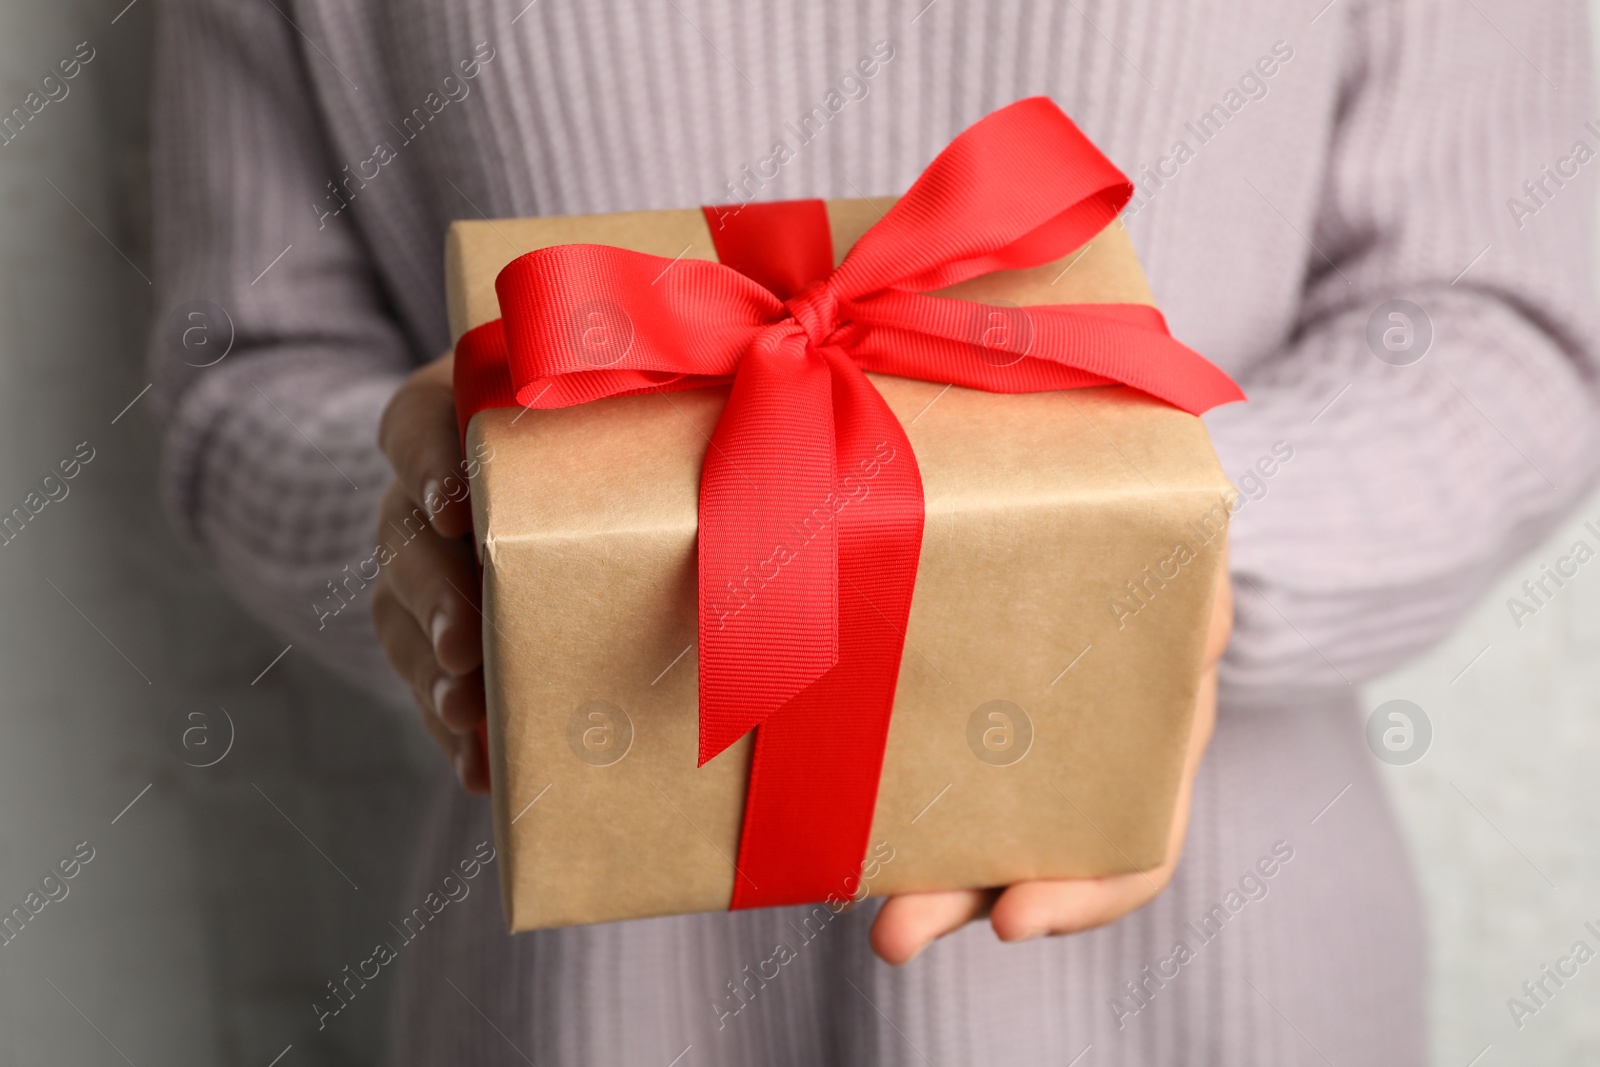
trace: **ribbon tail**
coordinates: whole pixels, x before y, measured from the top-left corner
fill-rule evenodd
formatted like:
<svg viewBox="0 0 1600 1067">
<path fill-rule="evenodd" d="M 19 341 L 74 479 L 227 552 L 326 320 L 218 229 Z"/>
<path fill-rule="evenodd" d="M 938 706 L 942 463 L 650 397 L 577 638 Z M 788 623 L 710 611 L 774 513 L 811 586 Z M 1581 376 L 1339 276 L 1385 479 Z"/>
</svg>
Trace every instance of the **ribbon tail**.
<svg viewBox="0 0 1600 1067">
<path fill-rule="evenodd" d="M 712 759 L 829 670 L 838 657 L 838 544 L 833 487 L 834 448 L 829 369 L 807 349 L 804 336 L 798 332 L 761 334 L 741 362 L 726 408 L 712 437 L 702 475 L 699 515 L 700 765 Z"/>
<path fill-rule="evenodd" d="M 811 902 L 854 895 L 869 837 L 919 558 L 924 515 L 921 475 L 901 425 L 863 373 L 835 348 L 822 350 L 832 370 L 833 418 L 837 439 L 834 479 L 839 550 L 838 664 L 762 723 L 758 731 L 747 794 L 732 909 Z"/>
</svg>

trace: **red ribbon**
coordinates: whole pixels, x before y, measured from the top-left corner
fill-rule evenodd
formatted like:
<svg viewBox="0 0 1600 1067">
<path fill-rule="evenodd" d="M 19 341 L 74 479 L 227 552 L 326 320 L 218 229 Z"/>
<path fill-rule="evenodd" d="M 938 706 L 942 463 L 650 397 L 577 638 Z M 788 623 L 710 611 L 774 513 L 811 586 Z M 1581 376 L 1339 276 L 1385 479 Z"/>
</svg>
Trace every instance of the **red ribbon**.
<svg viewBox="0 0 1600 1067">
<path fill-rule="evenodd" d="M 915 459 L 901 426 L 863 370 L 1011 394 L 1124 383 L 1195 414 L 1244 396 L 1223 372 L 1171 337 L 1158 310 L 1144 305 L 1068 305 L 1005 309 L 923 294 L 993 271 L 1038 266 L 1080 247 L 1112 221 L 1131 196 L 1132 186 L 1053 103 L 1039 96 L 1004 107 L 961 133 L 835 269 L 821 201 L 706 210 L 723 262 L 655 257 L 607 246 L 566 244 L 525 254 L 501 271 L 496 286 L 503 318 L 465 333 L 456 347 L 455 386 L 461 427 L 480 409 L 517 404 L 549 410 L 613 396 L 732 385 L 702 471 L 699 511 L 699 758 L 701 765 L 757 726 L 732 908 L 811 902 L 853 890 L 869 834 L 921 544 L 924 497 Z"/>
</svg>

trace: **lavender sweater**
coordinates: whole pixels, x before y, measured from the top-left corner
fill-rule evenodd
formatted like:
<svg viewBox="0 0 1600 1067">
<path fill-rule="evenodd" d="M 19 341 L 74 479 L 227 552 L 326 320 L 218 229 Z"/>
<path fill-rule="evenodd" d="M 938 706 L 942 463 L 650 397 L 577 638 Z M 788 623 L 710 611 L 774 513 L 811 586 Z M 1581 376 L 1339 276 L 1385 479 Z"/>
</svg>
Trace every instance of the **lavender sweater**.
<svg viewBox="0 0 1600 1067">
<path fill-rule="evenodd" d="M 372 554 L 377 501 L 389 475 L 373 440 L 380 410 L 404 374 L 448 346 L 441 281 L 442 235 L 450 219 L 677 207 L 749 199 L 898 193 L 956 132 L 999 105 L 1038 92 L 1052 96 L 1139 186 L 1125 219 L 1174 333 L 1234 375 L 1252 398 L 1207 417 L 1225 468 L 1243 494 L 1231 537 L 1239 623 L 1223 668 L 1226 695 L 1180 879 L 1156 905 L 1090 936 L 1007 948 L 976 926 L 895 973 L 870 963 L 857 930 L 804 957 L 785 990 L 749 1003 L 735 1021 L 708 1008 L 742 963 L 765 958 L 783 912 L 692 917 L 505 939 L 490 901 L 413 956 L 397 1056 L 516 1063 L 507 1044 L 541 1062 L 667 1062 L 688 1043 L 692 1062 L 1064 1062 L 1093 1044 L 1095 1062 L 1285 1063 L 1314 1058 L 1296 1032 L 1340 1062 L 1415 1062 L 1420 1054 L 1420 954 L 1412 883 L 1350 714 L 1351 688 L 1443 637 L 1505 562 L 1534 543 L 1589 484 L 1597 455 L 1596 324 L 1592 314 L 1589 37 L 1582 4 L 1436 0 L 1005 2 L 835 0 L 801 5 L 723 0 L 163 0 L 156 71 L 159 329 L 150 356 L 166 430 L 164 488 L 178 522 L 245 602 L 301 646 L 399 702 L 407 697 L 379 654 L 353 564 Z M 1254 932 L 1215 940 L 1189 978 L 1145 981 L 1184 927 L 1280 840 L 1297 853 L 1274 900 L 1234 919 Z M 428 848 L 451 856 L 486 825 L 482 806 L 444 798 Z M 223 321 L 232 323 L 227 357 L 183 346 L 182 323 Z M 1309 818 L 1342 786 L 1339 828 Z M 435 987 L 441 969 L 474 999 L 472 1011 Z"/>
</svg>

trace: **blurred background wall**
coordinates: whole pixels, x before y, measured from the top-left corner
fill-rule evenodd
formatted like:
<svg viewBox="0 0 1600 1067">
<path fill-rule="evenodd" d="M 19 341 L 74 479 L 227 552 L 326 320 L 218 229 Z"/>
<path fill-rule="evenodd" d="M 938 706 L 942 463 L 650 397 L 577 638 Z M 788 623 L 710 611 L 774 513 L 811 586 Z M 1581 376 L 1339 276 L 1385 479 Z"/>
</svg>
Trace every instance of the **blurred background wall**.
<svg viewBox="0 0 1600 1067">
<path fill-rule="evenodd" d="M 151 4 L 121 0 L 13 0 L 0 9 L 0 104 L 7 110 L 84 41 L 94 53 L 66 96 L 47 105 L 0 153 L 0 506 L 16 505 L 64 460 L 93 456 L 0 556 L 0 912 L 18 905 L 62 859 L 80 859 L 66 896 L 45 906 L 0 953 L 0 1064 L 270 1064 L 379 1062 L 384 999 L 366 997 L 317 1034 L 308 999 L 373 942 L 397 908 L 422 789 L 438 772 L 409 720 L 348 690 L 238 610 L 172 535 L 154 493 L 157 437 L 148 415 L 141 347 L 149 324 L 146 120 Z M 1515 624 L 1505 601 L 1600 519 L 1598 494 L 1551 540 L 1520 563 L 1452 638 L 1422 661 L 1367 688 L 1366 708 L 1408 699 L 1429 717 L 1433 739 L 1421 760 L 1383 768 L 1409 837 L 1426 896 L 1433 956 L 1435 1064 L 1572 1064 L 1600 1062 L 1600 970 L 1586 968 L 1518 1030 L 1505 1004 L 1600 918 L 1600 564 L 1584 568 L 1547 607 Z"/>
<path fill-rule="evenodd" d="M 281 1065 L 378 1063 L 385 1009 L 381 996 L 361 999 L 318 1036 L 309 999 L 348 962 L 365 957 L 399 906 L 425 769 L 410 720 L 353 693 L 264 630 L 233 604 L 171 532 L 154 490 L 157 442 L 141 359 L 149 312 L 147 104 L 151 3 L 12 0 L 0 7 L 0 101 L 8 112 L 63 58 L 93 53 L 83 70 L 0 151 L 0 497 L 7 512 L 75 453 L 93 457 L 0 554 L 0 912 L 9 912 L 82 842 L 93 856 L 0 953 L 0 1064 L 266 1065 L 292 1044 Z"/>
</svg>

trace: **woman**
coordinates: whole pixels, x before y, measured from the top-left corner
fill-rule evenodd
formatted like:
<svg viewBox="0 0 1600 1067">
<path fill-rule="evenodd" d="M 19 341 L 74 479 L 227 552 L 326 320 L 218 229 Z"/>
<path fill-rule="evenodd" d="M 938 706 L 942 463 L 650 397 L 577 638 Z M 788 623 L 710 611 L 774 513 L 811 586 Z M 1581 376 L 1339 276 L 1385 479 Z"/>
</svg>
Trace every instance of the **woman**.
<svg viewBox="0 0 1600 1067">
<path fill-rule="evenodd" d="M 1589 309 L 1590 193 L 1576 189 L 1590 91 L 1585 6 L 1574 1 L 1504 9 L 1431 0 L 1346 0 L 1291 11 L 1274 2 L 852 3 L 605 2 L 168 0 L 161 22 L 156 111 L 159 262 L 164 320 L 201 298 L 225 308 L 236 332 L 227 360 L 198 369 L 163 344 L 152 354 L 167 427 L 165 482 L 178 519 L 247 603 L 307 647 L 397 701 L 408 688 L 464 786 L 440 795 L 419 869 L 449 866 L 491 835 L 471 730 L 482 709 L 478 618 L 469 600 L 466 512 L 442 511 L 419 552 L 372 583 L 347 580 L 380 519 L 406 513 L 452 465 L 445 321 L 439 265 L 448 220 L 901 192 L 954 133 L 1021 96 L 1049 94 L 1140 187 L 1125 219 L 1174 333 L 1239 379 L 1252 399 L 1207 417 L 1226 470 L 1244 493 L 1231 534 L 1237 626 L 1223 661 L 1214 735 L 1193 784 L 1181 863 L 1146 882 L 1033 883 L 990 896 L 912 896 L 850 913 L 735 1013 L 727 985 L 783 936 L 784 908 L 505 936 L 493 894 L 475 894 L 407 952 L 393 1054 L 399 1063 L 1150 1064 L 1423 1063 L 1423 920 L 1402 846 L 1363 745 L 1354 687 L 1441 638 L 1504 563 L 1534 542 L 1590 480 L 1594 442 L 1596 330 Z M 792 148 L 773 174 L 776 140 Z"/>
</svg>

